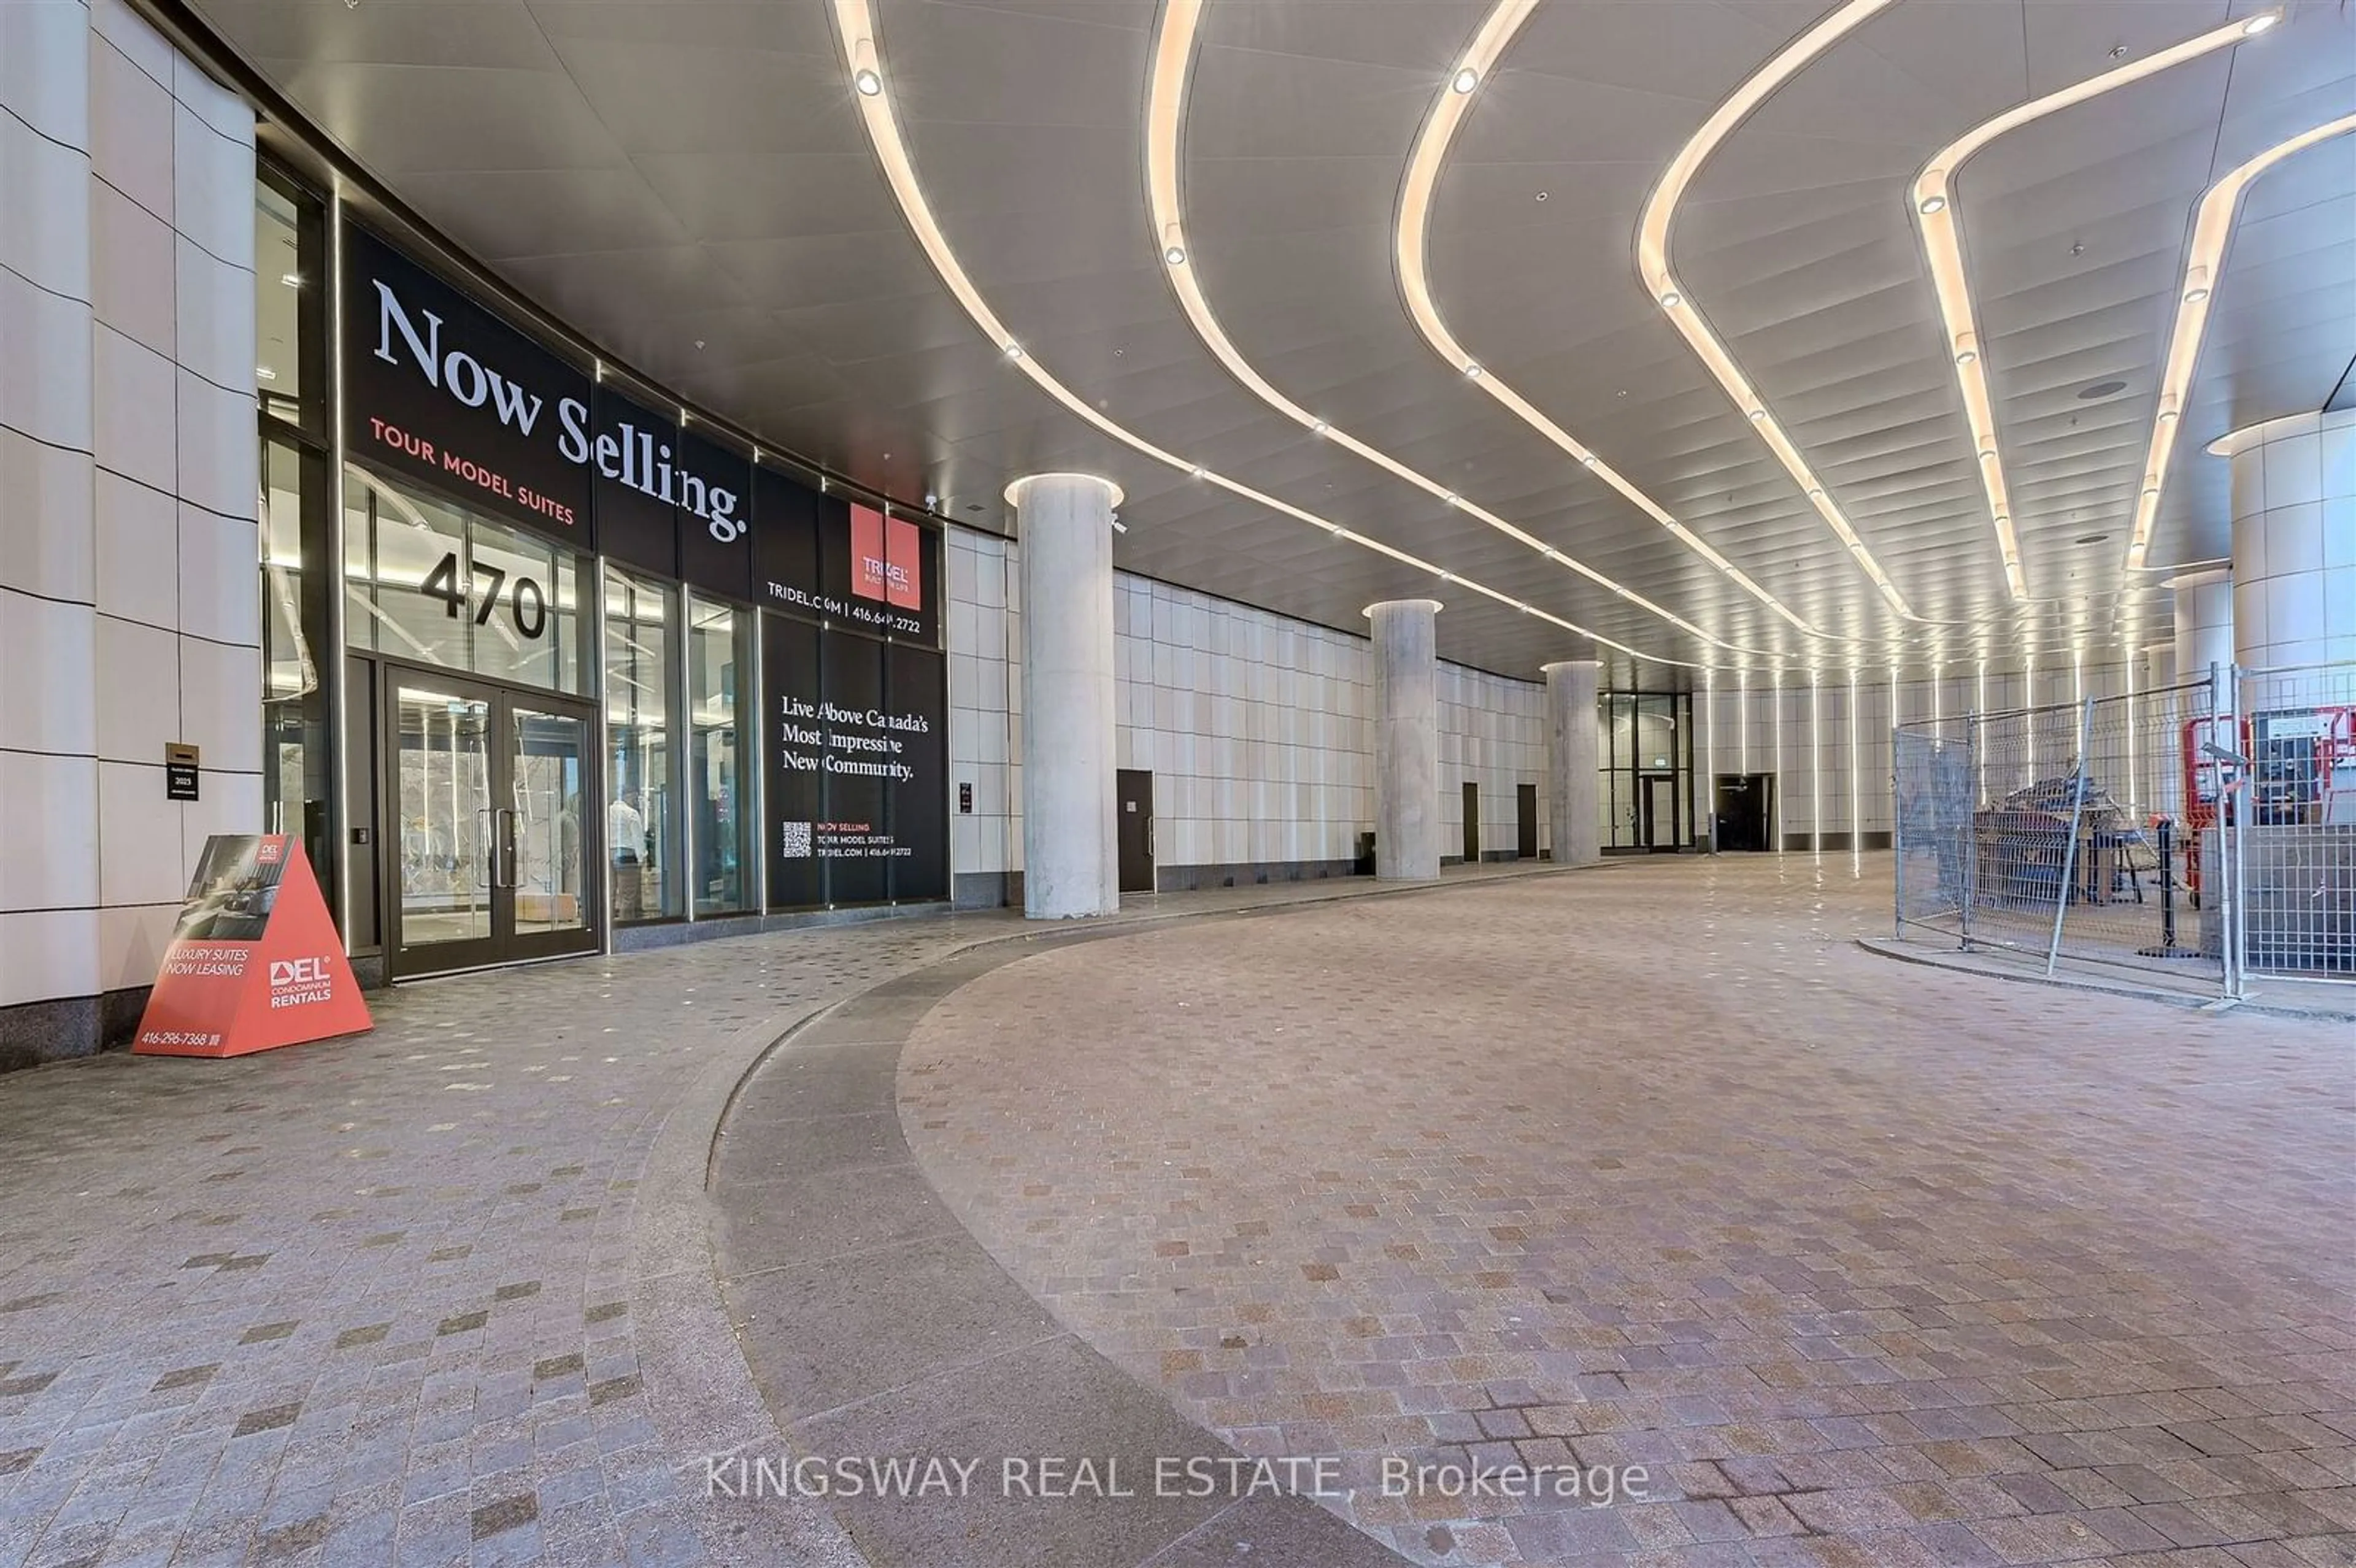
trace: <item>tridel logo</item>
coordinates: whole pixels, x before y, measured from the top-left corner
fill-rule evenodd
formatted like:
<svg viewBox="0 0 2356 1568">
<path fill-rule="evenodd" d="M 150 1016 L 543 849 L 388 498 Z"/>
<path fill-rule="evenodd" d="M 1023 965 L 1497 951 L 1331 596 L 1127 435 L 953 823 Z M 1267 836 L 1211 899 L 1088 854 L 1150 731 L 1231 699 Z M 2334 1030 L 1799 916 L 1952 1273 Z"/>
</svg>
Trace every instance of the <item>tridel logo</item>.
<svg viewBox="0 0 2356 1568">
<path fill-rule="evenodd" d="M 852 592 L 859 596 L 909 609 L 922 609 L 921 535 L 916 524 L 905 519 L 886 517 L 869 507 L 854 505 L 851 508 Z"/>
</svg>

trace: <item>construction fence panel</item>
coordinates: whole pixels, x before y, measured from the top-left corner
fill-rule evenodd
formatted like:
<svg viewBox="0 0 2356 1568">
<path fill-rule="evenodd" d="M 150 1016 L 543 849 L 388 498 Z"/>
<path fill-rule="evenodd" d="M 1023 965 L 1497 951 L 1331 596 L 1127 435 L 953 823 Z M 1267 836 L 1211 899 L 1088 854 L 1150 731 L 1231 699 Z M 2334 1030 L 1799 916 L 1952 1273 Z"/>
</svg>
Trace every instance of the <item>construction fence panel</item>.
<svg viewBox="0 0 2356 1568">
<path fill-rule="evenodd" d="M 2228 805 L 2211 834 L 2225 839 L 2218 853 L 2231 867 L 2239 941 L 2237 990 L 2283 977 L 2356 984 L 2356 662 L 2236 670 L 2235 726 L 2214 737 L 2216 749 L 2233 753 L 2222 764 Z"/>
<path fill-rule="evenodd" d="M 2203 783 L 2188 784 L 2181 762 L 2189 725 L 2197 733 L 2212 721 L 2212 685 L 2205 680 L 2154 691 L 1899 727 L 1893 739 L 1901 832 L 1897 896 L 1898 925 L 1951 933 L 1965 947 L 2015 953 L 2051 969 L 2063 958 L 2166 973 L 2195 986 L 2222 987 L 2225 978 L 2223 889 L 2212 888 L 2206 913 L 2198 902 L 2197 830 L 2187 799 L 2198 800 Z"/>
<path fill-rule="evenodd" d="M 1910 927 L 1960 940 L 1970 898 L 1967 878 L 1969 859 L 1965 848 L 1975 802 L 1976 770 L 1972 758 L 1973 725 L 1959 716 L 1899 727 L 1893 731 L 1894 834 L 1897 924 L 1901 937 Z"/>
</svg>

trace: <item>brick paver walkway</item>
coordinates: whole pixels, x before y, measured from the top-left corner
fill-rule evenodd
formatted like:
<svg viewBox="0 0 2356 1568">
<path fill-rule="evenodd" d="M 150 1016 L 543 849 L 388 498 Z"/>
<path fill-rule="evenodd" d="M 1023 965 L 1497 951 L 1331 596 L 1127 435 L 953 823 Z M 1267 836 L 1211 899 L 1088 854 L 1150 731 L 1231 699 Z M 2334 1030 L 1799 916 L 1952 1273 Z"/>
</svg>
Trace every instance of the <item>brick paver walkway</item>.
<svg viewBox="0 0 2356 1568">
<path fill-rule="evenodd" d="M 2356 1047 L 2345 1024 L 2201 1014 L 1901 965 L 1852 945 L 1886 919 L 1886 878 L 1796 859 L 1658 865 L 1143 933 L 1027 957 L 948 997 L 912 1034 L 901 1060 L 901 1120 L 926 1172 L 999 1261 L 1088 1341 L 1247 1452 L 1349 1455 L 1354 1521 L 1428 1563 L 1942 1564 L 2091 1560 L 2218 1568 L 2356 1563 Z M 1604 1506 L 1380 1494 L 1380 1459 L 1647 1468 L 1647 1499 Z"/>
<path fill-rule="evenodd" d="M 705 1541 L 719 1521 L 701 1495 L 701 1453 L 777 1444 L 712 1290 L 699 1189 L 718 1098 L 792 1016 L 935 959 L 983 932 L 934 920 L 719 942 L 620 958 L 455 978 L 374 997 L 373 1035 L 221 1062 L 112 1056 L 0 1076 L 0 1564 L 427 1563 L 857 1563 L 823 1515 L 778 1507 L 729 1520 L 774 1532 L 768 1541 Z M 671 1117 L 700 1096 L 713 1103 L 680 1148 L 659 1202 L 648 1179 Z"/>
<path fill-rule="evenodd" d="M 999 912 L 787 933 L 447 979 L 372 996 L 373 1034 L 223 1062 L 107 1055 L 0 1076 L 0 1568 L 187 1564 L 748 1564 L 820 1568 L 862 1562 L 830 1514 L 810 1504 L 720 1507 L 706 1493 L 708 1454 L 778 1455 L 784 1439 L 754 1385 L 712 1275 L 705 1169 L 727 1096 L 766 1047 L 802 1017 L 977 944 L 1023 934 L 1018 916 Z M 1370 882 L 1245 887 L 1131 901 L 1121 922 L 1376 892 Z"/>
</svg>

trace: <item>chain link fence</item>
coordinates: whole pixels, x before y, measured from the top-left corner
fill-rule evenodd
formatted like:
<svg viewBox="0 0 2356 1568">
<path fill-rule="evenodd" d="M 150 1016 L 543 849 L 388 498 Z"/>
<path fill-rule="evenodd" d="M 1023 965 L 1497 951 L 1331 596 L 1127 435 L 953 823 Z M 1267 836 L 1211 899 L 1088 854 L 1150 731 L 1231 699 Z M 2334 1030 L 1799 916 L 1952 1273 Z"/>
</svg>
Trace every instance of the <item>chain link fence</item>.
<svg viewBox="0 0 2356 1568">
<path fill-rule="evenodd" d="M 1966 948 L 2023 954 L 2052 972 L 2062 959 L 2140 970 L 2173 984 L 2239 997 L 2265 977 L 2356 982 L 2356 664 L 2230 670 L 2158 691 L 1901 725 L 1893 732 L 1898 933 L 1936 934 Z"/>
</svg>

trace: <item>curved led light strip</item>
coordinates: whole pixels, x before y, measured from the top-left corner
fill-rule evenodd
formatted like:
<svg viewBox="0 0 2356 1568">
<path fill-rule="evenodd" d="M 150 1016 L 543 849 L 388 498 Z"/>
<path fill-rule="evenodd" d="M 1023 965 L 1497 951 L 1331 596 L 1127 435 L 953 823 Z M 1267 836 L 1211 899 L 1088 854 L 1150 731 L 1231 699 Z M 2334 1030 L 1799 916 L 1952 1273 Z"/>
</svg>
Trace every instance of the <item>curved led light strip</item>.
<svg viewBox="0 0 2356 1568">
<path fill-rule="evenodd" d="M 1912 609 L 1747 379 L 1727 349 L 1701 317 L 1698 305 L 1673 276 L 1667 256 L 1668 233 L 1677 203 L 1707 158 L 1735 127 L 1777 90 L 1840 39 L 1897 0 L 1847 0 L 1792 42 L 1747 80 L 1713 112 L 1671 163 L 1647 203 L 1637 237 L 1638 272 L 1670 321 L 1732 400 L 1750 415 L 1750 422 L 1891 608 L 1906 620 L 1925 621 Z"/>
<path fill-rule="evenodd" d="M 2213 289 L 2221 278 L 2224 253 L 2229 244 L 2239 204 L 2248 186 L 2277 163 L 2323 142 L 2356 131 L 2356 114 L 2323 123 L 2269 147 L 2216 181 L 2203 197 L 2196 219 L 2173 333 L 2161 379 L 2158 409 L 2126 560 L 2127 570 L 2143 571 L 2182 411 L 2201 347 Z"/>
<path fill-rule="evenodd" d="M 1651 517 L 1674 537 L 1806 636 L 1826 640 L 1856 641 L 1818 628 L 1801 617 L 1501 379 L 1484 369 L 1451 333 L 1436 307 L 1428 275 L 1428 233 L 1432 196 L 1450 145 L 1469 108 L 1471 91 L 1490 76 L 1505 50 L 1541 0 L 1500 0 L 1475 35 L 1446 90 L 1438 95 L 1413 152 L 1403 182 L 1395 236 L 1396 269 L 1407 311 L 1434 351 L 1510 411 Z M 1158 189 L 1154 197 L 1157 209 L 1175 213 L 1174 148 L 1177 104 L 1170 105 L 1172 188 L 1166 208 Z M 1171 0 L 1170 11 L 1199 9 L 1199 0 Z M 1159 101 L 1149 126 L 1157 131 L 1163 122 Z M 1156 55 L 1157 91 L 1164 70 L 1164 59 Z M 1182 58 L 1173 69 L 1182 84 L 1185 68 Z"/>
<path fill-rule="evenodd" d="M 923 194 L 894 111 L 874 44 L 876 29 L 871 0 L 831 0 L 854 102 L 868 137 L 908 225 L 943 282 L 974 323 L 1034 385 L 1094 429 L 1151 459 L 1321 529 L 1339 539 L 1364 548 L 1632 656 L 1665 666 L 1700 668 L 1694 663 L 1643 652 L 1292 505 L 1166 450 L 1107 417 L 1032 359 L 982 297 L 948 242 Z"/>
<path fill-rule="evenodd" d="M 1285 396 L 1244 358 L 1217 320 L 1197 279 L 1181 219 L 1179 148 L 1184 98 L 1204 0 L 1165 0 L 1153 57 L 1145 136 L 1147 185 L 1151 216 L 1169 280 L 1198 336 L 1235 378 L 1257 397 L 1286 417 L 1650 613 L 1718 648 L 1762 657 L 1772 655 L 1727 642 L 1384 453 L 1327 422 Z M 1441 95 L 1452 103 L 1478 86 L 1480 75 L 1469 62 L 1455 74 Z M 1484 375 L 1479 364 L 1459 357 L 1455 362 L 1469 379 L 1481 383 Z M 1538 0 L 1506 0 L 1526 12 Z"/>
<path fill-rule="evenodd" d="M 2019 600 L 2029 596 L 2003 467 L 1999 441 L 1963 253 L 1954 181 L 1963 165 L 1997 137 L 2064 109 L 2266 32 L 2281 19 L 2278 9 L 2234 22 L 2012 109 L 1980 124 L 1933 155 L 1913 183 L 1911 197 L 1943 318 L 2011 597 Z"/>
</svg>

